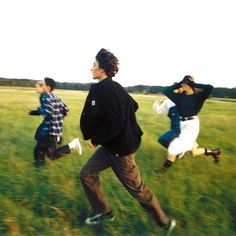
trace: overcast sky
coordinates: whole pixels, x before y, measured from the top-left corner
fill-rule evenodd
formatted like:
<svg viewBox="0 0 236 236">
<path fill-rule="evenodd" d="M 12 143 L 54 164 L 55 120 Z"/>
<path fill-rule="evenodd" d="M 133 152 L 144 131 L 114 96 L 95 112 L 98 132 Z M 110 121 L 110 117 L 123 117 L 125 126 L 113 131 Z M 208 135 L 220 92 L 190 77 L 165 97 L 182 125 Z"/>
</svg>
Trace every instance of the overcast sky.
<svg viewBox="0 0 236 236">
<path fill-rule="evenodd" d="M 17 78 L 42 79 L 46 76 L 51 77 L 58 81 L 71 82 L 92 82 L 90 69 L 94 60 L 96 53 L 103 47 L 108 49 L 120 59 L 120 70 L 115 79 L 124 86 L 141 84 L 154 85 L 168 85 L 181 80 L 185 74 L 193 75 L 199 83 L 209 83 L 217 87 L 236 87 L 236 0 L 230 0 L 0 0 L 0 77 Z"/>
</svg>

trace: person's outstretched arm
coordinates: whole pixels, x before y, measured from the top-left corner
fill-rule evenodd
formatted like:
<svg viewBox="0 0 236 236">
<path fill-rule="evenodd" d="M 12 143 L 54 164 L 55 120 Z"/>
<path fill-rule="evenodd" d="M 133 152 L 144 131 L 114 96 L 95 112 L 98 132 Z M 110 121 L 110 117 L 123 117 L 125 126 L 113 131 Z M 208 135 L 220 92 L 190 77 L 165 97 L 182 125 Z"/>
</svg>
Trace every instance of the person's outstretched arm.
<svg viewBox="0 0 236 236">
<path fill-rule="evenodd" d="M 34 115 L 32 116 L 40 115 L 40 113 L 36 110 L 32 110 L 27 113 L 30 115 Z"/>
</svg>

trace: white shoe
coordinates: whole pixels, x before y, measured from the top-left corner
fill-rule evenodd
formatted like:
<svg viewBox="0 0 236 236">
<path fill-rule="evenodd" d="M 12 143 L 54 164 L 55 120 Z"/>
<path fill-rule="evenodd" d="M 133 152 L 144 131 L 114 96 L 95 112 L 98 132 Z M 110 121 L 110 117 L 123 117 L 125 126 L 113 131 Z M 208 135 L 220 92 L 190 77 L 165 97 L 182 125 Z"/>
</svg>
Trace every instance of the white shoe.
<svg viewBox="0 0 236 236">
<path fill-rule="evenodd" d="M 93 225 L 100 224 L 104 222 L 113 222 L 115 220 L 115 216 L 111 213 L 113 212 L 109 212 L 108 214 L 98 214 L 91 217 L 89 217 L 85 220 L 85 224 L 89 225 Z"/>
<path fill-rule="evenodd" d="M 179 153 L 177 156 L 177 158 L 181 159 L 185 154 L 185 152 L 181 152 L 183 153 Z"/>
<path fill-rule="evenodd" d="M 74 139 L 68 144 L 71 150 L 72 149 L 77 150 L 81 156 L 82 154 L 82 147 L 80 143 L 79 138 L 76 138 Z"/>
<path fill-rule="evenodd" d="M 166 236 L 169 236 L 172 232 L 176 226 L 177 224 L 175 220 L 173 219 L 172 218 L 169 226 L 167 230 L 168 230 Z"/>
</svg>

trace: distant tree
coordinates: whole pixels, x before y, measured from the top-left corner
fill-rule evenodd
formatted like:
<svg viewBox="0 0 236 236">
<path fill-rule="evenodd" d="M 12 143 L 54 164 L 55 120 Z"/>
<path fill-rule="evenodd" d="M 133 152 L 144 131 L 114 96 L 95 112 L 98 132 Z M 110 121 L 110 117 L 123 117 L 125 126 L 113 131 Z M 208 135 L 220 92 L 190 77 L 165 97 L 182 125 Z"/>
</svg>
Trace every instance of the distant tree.
<svg viewBox="0 0 236 236">
<path fill-rule="evenodd" d="M 137 85 L 135 86 L 129 86 L 125 88 L 129 93 L 133 93 L 154 94 L 161 94 L 164 88 L 163 86 L 155 86 L 141 85 Z M 34 87 L 36 82 L 36 80 L 26 79 L 11 79 L 1 78 L 0 76 L 0 86 L 15 86 L 30 87 Z M 57 89 L 75 90 L 88 91 L 93 83 L 77 83 L 61 82 L 57 82 Z M 214 88 L 214 89 L 211 95 L 212 97 L 225 98 L 236 98 L 236 88 Z"/>
</svg>

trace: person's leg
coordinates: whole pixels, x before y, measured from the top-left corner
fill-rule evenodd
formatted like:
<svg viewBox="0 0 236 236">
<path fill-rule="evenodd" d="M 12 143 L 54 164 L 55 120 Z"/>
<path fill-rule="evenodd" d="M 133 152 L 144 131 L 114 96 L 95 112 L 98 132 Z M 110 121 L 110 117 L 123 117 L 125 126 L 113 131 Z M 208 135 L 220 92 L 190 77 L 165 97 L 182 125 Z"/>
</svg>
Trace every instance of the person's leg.
<svg viewBox="0 0 236 236">
<path fill-rule="evenodd" d="M 57 142 L 57 137 L 55 136 L 50 136 L 48 137 L 47 148 L 47 152 L 48 158 L 52 160 L 56 160 L 57 159 L 65 156 L 71 153 L 71 149 L 79 149 L 80 154 L 82 154 L 82 149 L 78 138 L 73 140 L 73 141 L 68 144 L 65 145 L 61 147 L 58 147 Z"/>
<path fill-rule="evenodd" d="M 181 131 L 180 135 L 173 140 L 170 144 L 168 148 L 168 155 L 162 167 L 156 170 L 155 171 L 155 172 L 160 173 L 165 173 L 173 164 L 178 156 L 187 151 L 191 151 L 194 146 L 196 140 L 199 132 L 199 120 L 196 118 L 195 120 L 185 121 L 180 123 Z"/>
<path fill-rule="evenodd" d="M 83 167 L 80 173 L 80 179 L 83 186 L 85 192 L 92 208 L 94 214 L 105 214 L 110 212 L 111 210 L 109 206 L 106 198 L 100 186 L 99 176 L 98 174 L 102 171 L 110 167 L 106 157 L 107 153 L 105 149 L 106 148 L 100 147 L 92 156 Z"/>
<path fill-rule="evenodd" d="M 173 139 L 179 136 L 180 132 L 180 120 L 179 113 L 176 106 L 169 108 L 168 117 L 170 118 L 171 124 L 171 130 L 168 131 L 159 137 L 158 140 L 159 143 L 166 148 L 168 148 L 169 145 Z"/>
<path fill-rule="evenodd" d="M 109 154 L 109 159 L 110 165 L 116 175 L 126 188 L 131 195 L 150 213 L 158 224 L 162 226 L 169 226 L 170 222 L 170 218 L 166 216 L 160 205 L 160 204 L 157 198 L 151 190 L 145 186 L 141 178 L 139 170 L 137 164 L 135 163 L 135 159 L 134 155 L 130 155 L 123 157 L 118 157 L 118 158 L 113 155 Z"/>
<path fill-rule="evenodd" d="M 58 148 L 57 141 L 57 136 L 48 136 L 47 139 L 47 155 L 50 160 L 55 160 L 61 157 L 70 153 L 70 149 L 69 149 L 68 145 L 66 145 L 60 148 Z"/>
<path fill-rule="evenodd" d="M 165 161 L 164 162 L 162 167 L 153 170 L 157 174 L 162 174 L 166 172 L 172 166 L 176 159 L 178 154 L 185 152 L 185 149 L 183 145 L 182 138 L 181 140 L 179 136 L 172 141 L 168 147 L 168 155 Z"/>
<path fill-rule="evenodd" d="M 154 173 L 158 174 L 162 174 L 166 173 L 171 166 L 172 166 L 175 161 L 177 157 L 176 155 L 172 155 L 169 153 L 166 159 L 163 164 L 163 166 L 157 169 L 154 169 Z"/>
<path fill-rule="evenodd" d="M 36 145 L 33 152 L 34 154 L 34 158 L 36 166 L 39 166 L 44 164 L 45 163 L 45 159 L 46 151 L 44 142 L 40 141 L 37 141 Z"/>
<path fill-rule="evenodd" d="M 176 134 L 175 130 L 171 130 L 173 129 L 170 130 L 158 137 L 158 141 L 163 147 L 168 148 L 169 145 L 173 139 L 179 135 L 180 134 Z"/>
<path fill-rule="evenodd" d="M 212 156 L 216 164 L 217 163 L 221 160 L 220 159 L 221 149 L 219 148 L 212 149 L 208 148 L 202 148 L 198 146 L 197 142 L 195 142 L 195 144 L 192 150 L 191 151 L 191 155 L 195 157 L 196 156 L 203 155 L 208 156 Z"/>
<path fill-rule="evenodd" d="M 191 155 L 195 157 L 196 156 L 202 155 L 205 154 L 205 149 L 200 147 L 199 146 L 196 141 L 195 141 L 194 145 L 191 151 L 190 150 Z"/>
</svg>

